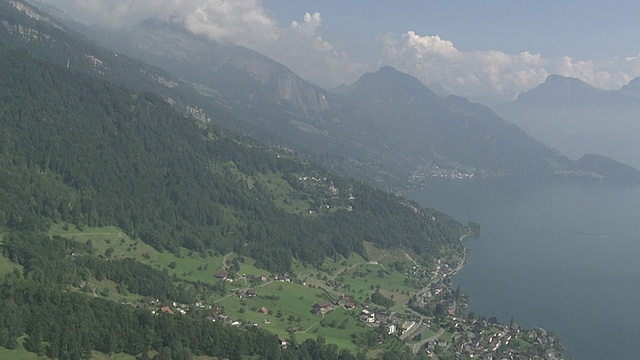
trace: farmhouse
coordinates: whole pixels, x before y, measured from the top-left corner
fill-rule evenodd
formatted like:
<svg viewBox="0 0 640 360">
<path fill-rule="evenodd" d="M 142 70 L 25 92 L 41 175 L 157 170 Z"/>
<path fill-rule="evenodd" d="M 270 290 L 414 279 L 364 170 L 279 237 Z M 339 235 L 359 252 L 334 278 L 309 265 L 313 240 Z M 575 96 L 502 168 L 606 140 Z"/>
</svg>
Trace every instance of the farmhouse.
<svg viewBox="0 0 640 360">
<path fill-rule="evenodd" d="M 160 309 L 160 310 L 162 313 L 166 313 L 172 315 L 175 313 L 167 306 L 165 306 Z"/>
<path fill-rule="evenodd" d="M 228 272 L 225 270 L 221 270 L 217 272 L 214 275 L 215 278 L 226 280 L 228 276 Z"/>
<path fill-rule="evenodd" d="M 313 306 L 313 311 L 316 313 L 325 313 L 332 310 L 333 308 L 333 304 L 329 301 L 322 301 L 320 302 L 316 302 Z"/>
<path fill-rule="evenodd" d="M 349 302 L 344 304 L 344 308 L 347 310 L 354 310 L 356 307 L 355 303 L 351 302 Z"/>
</svg>

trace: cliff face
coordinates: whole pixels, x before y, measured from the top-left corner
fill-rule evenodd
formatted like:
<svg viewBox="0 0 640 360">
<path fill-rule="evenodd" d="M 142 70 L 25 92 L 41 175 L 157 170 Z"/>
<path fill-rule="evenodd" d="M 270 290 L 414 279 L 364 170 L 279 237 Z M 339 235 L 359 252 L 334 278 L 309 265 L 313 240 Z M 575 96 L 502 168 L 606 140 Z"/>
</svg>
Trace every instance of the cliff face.
<svg viewBox="0 0 640 360">
<path fill-rule="evenodd" d="M 277 93 L 279 99 L 290 101 L 295 106 L 301 107 L 308 111 L 322 111 L 329 110 L 329 104 L 326 99 L 324 92 L 318 91 L 318 89 L 309 85 L 293 73 L 286 73 L 277 76 Z"/>
<path fill-rule="evenodd" d="M 233 87 L 236 93 L 244 93 L 258 102 L 264 100 L 290 106 L 304 113 L 324 111 L 330 108 L 322 89 L 304 80 L 282 65 L 259 53 L 237 45 L 220 43 L 194 35 L 171 24 L 149 20 L 136 28 L 130 34 L 122 34 L 120 46 L 124 52 L 133 53 L 140 59 L 161 67 L 167 68 L 189 82 L 201 84 L 214 89 Z M 223 72 L 231 69 L 237 79 L 228 84 L 227 76 Z"/>
</svg>

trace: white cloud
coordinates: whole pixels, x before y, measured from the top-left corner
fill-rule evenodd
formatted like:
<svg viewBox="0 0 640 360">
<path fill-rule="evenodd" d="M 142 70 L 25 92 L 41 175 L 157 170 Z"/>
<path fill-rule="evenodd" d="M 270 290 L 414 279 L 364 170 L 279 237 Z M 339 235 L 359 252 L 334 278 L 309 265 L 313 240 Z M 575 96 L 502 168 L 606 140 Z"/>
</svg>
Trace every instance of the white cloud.
<svg viewBox="0 0 640 360">
<path fill-rule="evenodd" d="M 260 0 L 108 0 L 60 0 L 55 4 L 66 9 L 79 20 L 89 24 L 99 24 L 104 26 L 119 27 L 133 25 L 146 18 L 153 18 L 170 19 L 181 21 L 193 32 L 206 35 L 213 39 L 234 42 L 249 46 L 260 43 L 271 41 L 277 37 L 277 23 L 264 8 Z"/>
<path fill-rule="evenodd" d="M 291 29 L 300 34 L 304 36 L 310 37 L 314 35 L 317 29 L 321 27 L 322 23 L 321 15 L 317 12 L 311 14 L 308 12 L 304 14 L 302 23 L 294 20 L 291 24 Z"/>
<path fill-rule="evenodd" d="M 195 33 L 205 35 L 216 40 L 228 41 L 251 47 L 260 44 L 273 41 L 278 38 L 277 23 L 266 12 L 258 0 L 209 0 L 190 3 L 197 3 L 195 10 L 186 11 L 179 15 L 184 19 L 186 28 Z"/>
<path fill-rule="evenodd" d="M 354 82 L 363 72 L 375 70 L 381 65 L 390 65 L 415 76 L 427 84 L 436 82 L 452 93 L 487 102 L 509 100 L 543 82 L 549 74 L 560 74 L 579 78 L 594 86 L 606 89 L 618 89 L 640 73 L 640 55 L 613 59 L 601 62 L 574 59 L 570 57 L 550 58 L 528 52 L 510 54 L 499 51 L 460 51 L 453 42 L 436 35 L 420 35 L 411 30 L 400 36 L 388 34 L 379 38 L 382 48 L 380 57 L 361 64 L 351 61 L 346 51 L 319 35 L 323 25 L 322 15 L 317 12 L 308 12 L 282 27 L 265 8 L 261 0 L 47 0 L 65 9 L 82 21 L 120 27 L 135 24 L 145 18 L 153 17 L 182 21 L 189 30 L 220 41 L 228 41 L 252 48 L 286 65 L 302 77 L 325 87 Z"/>
<path fill-rule="evenodd" d="M 292 21 L 290 27 L 279 29 L 277 41 L 256 45 L 255 49 L 278 61 L 283 63 L 304 78 L 322 86 L 331 87 L 344 82 L 354 82 L 363 72 L 372 69 L 363 65 L 350 62 L 346 53 L 338 49 L 332 44 L 317 34 L 322 25 L 322 18 L 319 12 L 312 13 L 306 12 L 303 17 L 302 21 Z"/>
<path fill-rule="evenodd" d="M 543 82 L 549 74 L 559 74 L 579 78 L 596 87 L 607 89 L 618 89 L 633 78 L 640 75 L 640 62 L 638 56 L 601 62 L 587 61 L 577 61 L 569 57 L 555 58 L 545 58 L 539 54 L 524 52 L 517 54 L 509 54 L 498 51 L 459 51 L 452 41 L 443 39 L 436 35 L 420 36 L 411 30 L 400 37 L 388 34 L 381 39 L 384 46 L 384 61 L 389 64 L 414 75 L 426 83 L 438 83 L 451 92 L 476 99 L 503 101 L 509 100 Z"/>
<path fill-rule="evenodd" d="M 364 72 L 373 68 L 359 64 L 349 62 L 346 53 L 338 49 L 328 41 L 317 34 L 322 25 L 321 13 L 315 12 L 306 12 L 301 19 L 292 21 L 289 26 L 281 26 L 264 7 L 261 0 L 46 0 L 68 11 L 77 19 L 86 23 L 115 27 L 131 26 L 146 18 L 170 19 L 182 22 L 188 30 L 218 41 L 227 41 L 248 47 L 260 52 L 286 65 L 301 76 L 322 86 L 330 87 L 345 82 L 351 82 Z"/>
</svg>

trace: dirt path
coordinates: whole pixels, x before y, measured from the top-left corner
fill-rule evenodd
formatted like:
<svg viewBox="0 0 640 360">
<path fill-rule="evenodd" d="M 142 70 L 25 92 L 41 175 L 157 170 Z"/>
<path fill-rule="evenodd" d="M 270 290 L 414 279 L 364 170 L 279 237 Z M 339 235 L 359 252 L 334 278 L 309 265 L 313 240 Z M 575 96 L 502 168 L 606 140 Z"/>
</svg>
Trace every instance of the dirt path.
<svg viewBox="0 0 640 360">
<path fill-rule="evenodd" d="M 319 324 L 321 322 L 319 321 L 309 326 L 308 328 L 303 331 L 299 331 L 298 333 L 306 333 L 310 330 L 315 326 Z"/>
<path fill-rule="evenodd" d="M 228 257 L 234 253 L 232 252 L 231 252 L 227 254 L 223 257 L 222 266 L 225 270 L 226 269 L 228 268 L 227 263 L 226 265 L 227 259 Z"/>
<path fill-rule="evenodd" d="M 418 267 L 419 266 L 417 262 L 406 252 L 403 253 L 406 258 L 410 261 L 414 263 L 414 266 Z"/>
</svg>

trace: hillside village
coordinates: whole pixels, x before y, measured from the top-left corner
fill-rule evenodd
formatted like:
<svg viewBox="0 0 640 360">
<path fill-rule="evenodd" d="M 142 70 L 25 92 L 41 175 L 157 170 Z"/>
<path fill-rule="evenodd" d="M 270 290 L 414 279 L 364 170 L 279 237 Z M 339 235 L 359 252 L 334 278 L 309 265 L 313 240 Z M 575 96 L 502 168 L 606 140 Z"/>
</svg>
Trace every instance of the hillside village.
<svg viewBox="0 0 640 360">
<path fill-rule="evenodd" d="M 393 311 L 389 305 L 381 306 L 371 301 L 373 296 L 367 297 L 366 301 L 359 301 L 354 294 L 343 291 L 349 287 L 350 278 L 339 281 L 328 279 L 322 281 L 322 285 L 315 285 L 289 273 L 256 275 L 237 274 L 230 268 L 218 269 L 212 277 L 234 289 L 221 298 L 210 303 L 181 304 L 174 302 L 167 304 L 148 298 L 143 299 L 138 306 L 158 315 L 182 316 L 190 312 L 195 312 L 214 322 L 222 322 L 232 326 L 255 327 L 269 327 L 287 319 L 278 335 L 278 343 L 285 348 L 293 337 L 306 333 L 314 327 L 344 328 L 349 321 L 355 321 L 362 329 L 369 329 L 371 343 L 376 346 L 393 341 L 403 342 L 413 354 L 421 354 L 434 358 L 523 358 L 552 360 L 561 358 L 562 344 L 555 336 L 540 328 L 523 329 L 513 322 L 506 324 L 499 323 L 495 318 L 476 317 L 473 313 L 467 313 L 466 296 L 451 285 L 451 277 L 464 266 L 464 257 L 457 266 L 441 262 L 431 271 L 417 264 L 408 268 L 404 275 L 408 278 L 422 279 L 429 278 L 428 282 L 410 296 L 402 306 L 404 311 Z M 280 300 L 280 296 L 262 294 L 261 288 L 276 284 L 285 284 L 319 291 L 325 296 L 308 301 L 306 314 L 293 314 L 277 306 L 269 306 Z M 232 316 L 220 304 L 224 301 L 239 305 L 254 300 L 252 308 Z M 317 324 L 307 329 L 302 329 L 295 325 L 295 317 L 299 322 L 301 316 L 316 316 Z M 335 320 L 325 321 L 334 312 L 345 311 L 340 324 Z M 352 343 L 362 343 L 363 339 L 352 335 Z M 261 321 L 251 320 L 257 318 L 251 314 L 256 314 Z M 372 295 L 379 291 L 374 289 Z"/>
</svg>

